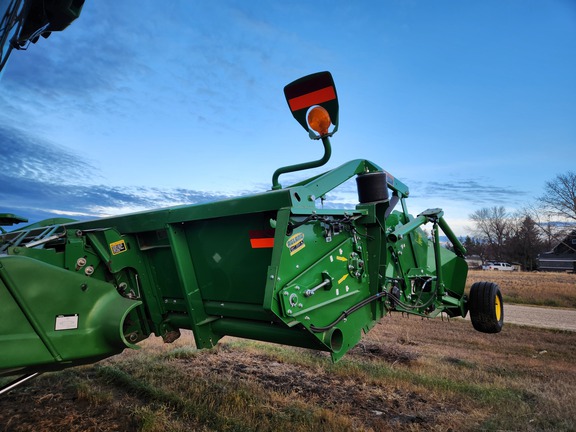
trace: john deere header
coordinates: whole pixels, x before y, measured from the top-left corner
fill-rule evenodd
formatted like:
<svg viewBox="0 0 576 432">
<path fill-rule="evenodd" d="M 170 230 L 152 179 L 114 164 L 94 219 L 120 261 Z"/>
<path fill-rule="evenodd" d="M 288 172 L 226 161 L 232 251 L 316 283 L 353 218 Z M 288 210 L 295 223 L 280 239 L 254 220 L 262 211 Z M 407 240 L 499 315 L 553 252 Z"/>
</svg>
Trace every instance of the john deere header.
<svg viewBox="0 0 576 432">
<path fill-rule="evenodd" d="M 467 270 L 464 249 L 444 219 L 442 209 L 429 209 L 412 218 L 407 209 L 408 187 L 374 162 L 358 159 L 289 186 L 281 186 L 280 177 L 286 173 L 322 166 L 329 161 L 331 152 L 330 138 L 337 131 L 339 106 L 335 84 L 329 72 L 321 72 L 298 79 L 283 89 L 291 112 L 310 137 L 323 143 L 324 155 L 321 159 L 280 168 L 273 173 L 271 190 L 259 194 L 205 204 L 174 207 L 85 222 L 51 219 L 2 234 L 0 242 L 0 351 L 0 375 L 20 374 L 19 383 L 36 373 L 93 362 L 133 347 L 153 333 L 170 343 L 179 337 L 180 329 L 192 329 L 198 348 L 209 348 L 228 335 L 328 351 L 337 361 L 386 314 L 397 311 L 432 318 L 444 313 L 452 317 L 470 315 L 475 329 L 485 332 L 499 332 L 503 325 L 503 305 L 498 285 L 486 282 L 474 284 L 468 298 L 464 292 Z M 354 210 L 324 209 L 321 203 L 333 189 L 355 177 L 358 199 Z M 17 215 L 3 214 L 0 219 L 5 226 L 23 221 Z M 440 245 L 440 230 L 455 247 L 454 253 Z M 420 228 L 430 223 L 431 238 Z"/>
</svg>

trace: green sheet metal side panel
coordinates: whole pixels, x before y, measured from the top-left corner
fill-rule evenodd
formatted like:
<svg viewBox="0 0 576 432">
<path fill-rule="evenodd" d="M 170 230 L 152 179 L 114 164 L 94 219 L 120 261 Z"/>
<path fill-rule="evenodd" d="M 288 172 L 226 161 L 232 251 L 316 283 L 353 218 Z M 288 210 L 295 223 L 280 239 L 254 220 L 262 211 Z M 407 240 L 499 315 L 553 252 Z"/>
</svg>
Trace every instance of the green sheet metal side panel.
<svg viewBox="0 0 576 432">
<path fill-rule="evenodd" d="M 54 361 L 54 358 L 42 341 L 38 336 L 1 279 L 0 280 L 0 305 L 2 305 L 2 312 L 3 316 L 0 320 L 0 369 L 18 366 L 26 366 L 39 363 L 46 364 Z"/>
<path fill-rule="evenodd" d="M 448 291 L 457 298 L 461 298 L 464 293 L 468 271 L 468 265 L 464 259 L 454 255 L 452 252 L 443 247 L 440 249 L 441 253 L 441 257 L 443 282 L 447 291 Z M 429 256 L 429 262 L 433 265 L 435 270 L 435 265 L 432 247 L 430 247 Z"/>
<path fill-rule="evenodd" d="M 267 269 L 271 259 L 275 232 L 270 221 L 276 217 L 277 211 L 266 211 L 170 224 L 166 229 L 137 234 L 140 251 L 151 276 L 151 281 L 162 302 L 162 310 L 169 322 L 180 327 L 194 330 L 198 346 L 204 347 L 213 345 L 217 339 L 210 331 L 209 321 L 222 318 L 237 318 L 269 322 L 274 316 L 261 308 L 265 294 Z"/>
<path fill-rule="evenodd" d="M 276 212 L 264 212 L 197 221 L 187 224 L 186 229 L 188 242 L 203 300 L 223 303 L 223 309 L 228 302 L 253 304 L 261 308 L 264 299 L 267 269 L 272 257 L 274 231 L 271 227 L 271 219 L 276 219 Z"/>
<path fill-rule="evenodd" d="M 149 248 L 140 252 L 144 258 L 154 286 L 153 289 L 158 290 L 157 295 L 164 306 L 160 309 L 165 312 L 166 305 L 174 300 L 183 300 L 183 294 L 180 288 L 178 280 L 178 274 L 176 269 L 171 245 L 167 245 L 164 247 Z M 182 311 L 184 306 L 179 305 Z"/>
<path fill-rule="evenodd" d="M 207 203 L 181 206 L 112 217 L 68 224 L 68 228 L 79 229 L 83 230 L 115 227 L 121 234 L 138 233 L 164 229 L 167 224 L 184 223 L 199 220 L 205 220 L 231 216 L 251 214 L 275 210 L 292 205 L 291 190 L 278 190 L 242 197 Z"/>
<path fill-rule="evenodd" d="M 0 259 L 0 277 L 3 291 L 2 297 L 8 299 L 12 314 L 10 320 L 3 320 L 0 337 L 0 352 L 5 353 L 7 348 L 12 348 L 10 355 L 0 355 L 0 369 L 15 367 L 31 364 L 37 365 L 62 362 L 82 363 L 89 359 L 97 360 L 120 352 L 125 348 L 132 345 L 127 342 L 123 333 L 123 324 L 125 319 L 132 310 L 142 303 L 119 296 L 113 285 L 49 265 L 33 259 L 17 256 L 5 256 Z M 18 346 L 12 345 L 15 338 L 32 343 L 22 343 Z M 41 350 L 38 340 L 46 348 Z"/>
<path fill-rule="evenodd" d="M 309 330 L 326 349 L 330 350 L 335 361 L 359 341 L 363 331 L 371 327 L 375 318 L 372 304 L 366 304 L 337 323 L 332 325 L 346 310 L 370 297 L 370 285 L 368 267 L 366 237 L 345 230 L 335 235 L 327 237 L 327 225 L 320 221 L 312 221 L 286 233 L 277 253 L 277 272 L 270 275 L 275 277 L 275 290 L 270 307 L 278 317 L 295 330 L 301 326 Z M 362 226 L 356 226 L 361 235 L 364 230 Z M 333 217 L 335 222 L 341 219 L 343 215 Z M 304 216 L 290 218 L 296 222 Z M 316 330 L 322 327 L 331 327 L 323 331 Z M 274 272 L 275 265 L 269 271 Z"/>
</svg>

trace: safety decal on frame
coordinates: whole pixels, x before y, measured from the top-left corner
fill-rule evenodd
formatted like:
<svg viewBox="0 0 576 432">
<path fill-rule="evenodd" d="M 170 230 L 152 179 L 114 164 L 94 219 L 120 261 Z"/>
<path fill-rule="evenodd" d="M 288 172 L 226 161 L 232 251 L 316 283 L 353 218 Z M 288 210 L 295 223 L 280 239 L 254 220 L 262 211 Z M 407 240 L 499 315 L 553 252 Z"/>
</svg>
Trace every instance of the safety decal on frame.
<svg viewBox="0 0 576 432">
<path fill-rule="evenodd" d="M 304 238 L 304 233 L 300 232 L 295 234 L 290 237 L 286 243 L 287 248 L 288 247 L 291 256 L 295 254 L 301 250 L 305 247 Z"/>
<path fill-rule="evenodd" d="M 77 313 L 73 315 L 60 315 L 56 316 L 55 323 L 55 331 L 68 330 L 78 329 L 78 321 L 79 317 Z"/>
<path fill-rule="evenodd" d="M 120 240 L 109 244 L 110 245 L 110 249 L 112 253 L 112 255 L 116 255 L 124 252 L 127 251 L 127 247 L 125 242 L 124 240 Z"/>
<path fill-rule="evenodd" d="M 267 248 L 274 248 L 274 239 L 275 231 L 269 229 L 267 230 L 250 230 L 249 233 L 251 247 L 254 249 Z"/>
</svg>

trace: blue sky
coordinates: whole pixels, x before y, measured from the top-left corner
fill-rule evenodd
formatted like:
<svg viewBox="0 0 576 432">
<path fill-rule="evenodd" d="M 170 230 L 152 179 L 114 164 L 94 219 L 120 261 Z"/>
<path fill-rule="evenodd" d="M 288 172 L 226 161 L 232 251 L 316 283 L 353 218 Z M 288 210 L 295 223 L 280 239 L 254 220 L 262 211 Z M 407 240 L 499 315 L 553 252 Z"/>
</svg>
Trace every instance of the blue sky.
<svg viewBox="0 0 576 432">
<path fill-rule="evenodd" d="M 340 103 L 340 129 L 332 139 L 333 155 L 326 169 L 360 157 L 377 163 L 410 187 L 409 208 L 414 215 L 430 207 L 441 207 L 458 236 L 469 233 L 469 214 L 480 208 L 503 205 L 510 212 L 532 203 L 543 193 L 545 182 L 576 167 L 576 0 L 399 1 L 225 1 L 217 3 L 194 1 L 135 1 L 87 0 L 80 18 L 62 33 L 57 33 L 22 52 L 14 52 L 0 82 L 0 210 L 37 220 L 58 215 L 86 218 L 210 200 L 268 190 L 275 168 L 322 157 L 322 148 L 293 120 L 283 96 L 284 85 L 306 74 L 329 69 L 334 76 Z M 328 197 L 334 205 L 354 202 L 355 193 L 346 188 Z M 314 173 L 281 176 L 284 186 Z"/>
</svg>

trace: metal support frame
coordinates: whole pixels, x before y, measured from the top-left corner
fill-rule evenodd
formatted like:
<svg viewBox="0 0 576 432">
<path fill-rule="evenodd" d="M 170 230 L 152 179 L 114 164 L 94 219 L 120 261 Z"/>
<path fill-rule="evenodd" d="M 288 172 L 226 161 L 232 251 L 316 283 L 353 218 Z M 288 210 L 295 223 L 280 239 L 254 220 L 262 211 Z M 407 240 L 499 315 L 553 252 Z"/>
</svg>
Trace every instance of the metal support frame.
<svg viewBox="0 0 576 432">
<path fill-rule="evenodd" d="M 0 395 L 2 395 L 8 392 L 18 386 L 25 383 L 26 382 L 33 378 L 41 374 L 39 372 L 35 372 L 35 373 L 26 374 L 19 378 L 0 388 Z"/>
</svg>

